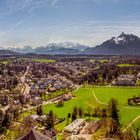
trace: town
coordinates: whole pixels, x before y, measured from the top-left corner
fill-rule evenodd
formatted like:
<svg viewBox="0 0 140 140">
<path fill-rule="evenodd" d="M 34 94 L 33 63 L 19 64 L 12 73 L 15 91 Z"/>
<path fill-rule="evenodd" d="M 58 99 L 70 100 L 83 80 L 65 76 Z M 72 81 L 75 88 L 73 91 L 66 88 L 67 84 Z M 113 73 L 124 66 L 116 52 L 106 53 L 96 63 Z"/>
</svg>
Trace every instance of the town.
<svg viewBox="0 0 140 140">
<path fill-rule="evenodd" d="M 73 56 L 54 56 L 50 58 L 49 56 L 34 55 L 30 57 L 25 55 L 23 56 L 1 56 L 0 63 L 0 117 L 1 115 L 0 126 L 1 139 L 8 140 L 16 139 L 21 140 L 26 139 L 26 137 L 36 137 L 36 139 L 52 140 L 54 139 L 61 140 L 66 139 L 70 140 L 73 139 L 79 140 L 81 139 L 86 140 L 99 139 L 109 137 L 113 137 L 113 139 L 117 139 L 118 137 L 112 134 L 122 127 L 127 135 L 128 135 L 129 122 L 139 116 L 137 115 L 132 118 L 128 119 L 128 128 L 123 128 L 126 124 L 122 121 L 120 125 L 119 118 L 113 118 L 115 122 L 113 124 L 108 120 L 111 116 L 108 116 L 111 104 L 117 107 L 117 105 L 123 108 L 127 108 L 127 106 L 136 106 L 139 108 L 140 100 L 139 92 L 140 84 L 140 57 L 116 56 L 75 56 L 73 59 Z M 101 95 L 105 97 L 104 93 L 108 94 L 112 91 L 113 96 L 109 95 L 108 104 L 99 100 L 102 98 L 97 96 L 96 92 L 103 92 Z M 122 104 L 118 105 L 115 96 L 119 99 L 119 94 L 128 94 L 128 98 L 126 95 L 123 100 L 127 105 Z M 107 126 L 109 130 L 103 131 L 105 126 Z M 120 135 L 123 137 L 122 130 L 119 130 Z M 122 89 L 124 93 L 120 93 Z M 114 93 L 118 91 L 118 95 Z M 100 132 L 100 136 L 97 134 Z"/>
</svg>

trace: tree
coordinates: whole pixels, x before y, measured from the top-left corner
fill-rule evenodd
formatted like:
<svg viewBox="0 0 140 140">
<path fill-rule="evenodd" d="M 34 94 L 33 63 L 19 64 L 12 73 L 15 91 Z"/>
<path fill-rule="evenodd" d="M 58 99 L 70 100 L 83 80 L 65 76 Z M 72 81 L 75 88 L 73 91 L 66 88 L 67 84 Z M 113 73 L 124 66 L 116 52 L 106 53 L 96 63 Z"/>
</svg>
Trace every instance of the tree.
<svg viewBox="0 0 140 140">
<path fill-rule="evenodd" d="M 107 116 L 107 110 L 104 108 L 102 111 L 102 118 L 106 118 Z"/>
<path fill-rule="evenodd" d="M 82 108 L 79 108 L 79 117 L 82 117 L 83 116 L 83 112 Z"/>
<path fill-rule="evenodd" d="M 11 121 L 10 113 L 7 111 L 6 112 L 2 123 L 2 127 L 4 127 L 9 128 Z"/>
<path fill-rule="evenodd" d="M 68 112 L 68 118 L 72 117 L 71 116 L 70 112 L 69 114 Z"/>
<path fill-rule="evenodd" d="M 39 105 L 38 107 L 37 105 L 37 115 L 43 115 L 42 106 L 43 105 Z"/>
<path fill-rule="evenodd" d="M 56 104 L 56 107 L 63 107 L 64 106 L 64 102 L 65 101 L 61 100 L 57 102 L 59 103 Z"/>
<path fill-rule="evenodd" d="M 74 107 L 73 112 L 77 117 L 78 114 L 78 108 L 76 107 Z"/>
<path fill-rule="evenodd" d="M 116 70 L 114 74 L 114 77 L 117 78 L 118 76 L 118 71 Z"/>
<path fill-rule="evenodd" d="M 16 107 L 13 112 L 14 119 L 17 119 L 19 116 L 19 112 L 20 114 L 19 110 L 20 109 Z"/>
<path fill-rule="evenodd" d="M 106 80 L 107 75 L 105 71 L 104 71 L 102 75 L 103 76 L 103 80 Z"/>
<path fill-rule="evenodd" d="M 116 99 L 112 98 L 109 103 L 109 107 L 108 105 L 109 109 L 109 117 L 111 118 L 112 124 L 115 124 L 113 127 L 111 132 L 114 133 L 116 132 L 119 126 L 119 115 L 118 114 L 119 110 L 117 108 L 118 101 Z"/>
<path fill-rule="evenodd" d="M 112 79 L 112 73 L 108 73 L 108 81 L 109 83 Z"/>
<path fill-rule="evenodd" d="M 73 112 L 72 115 L 72 121 L 76 120 L 77 118 L 76 114 Z"/>
<path fill-rule="evenodd" d="M 110 117 L 117 121 L 119 124 L 119 115 L 118 114 L 119 110 L 117 108 L 118 101 L 116 99 L 112 98 L 109 103 L 109 113 Z"/>
<path fill-rule="evenodd" d="M 72 114 L 68 113 L 67 120 L 67 124 L 69 124 L 69 121 L 71 117 L 71 115 Z"/>
<path fill-rule="evenodd" d="M 134 139 L 139 140 L 140 140 L 139 135 L 140 130 L 140 126 L 132 125 L 132 129 L 133 129 L 135 133 L 135 137 L 137 137 Z"/>
<path fill-rule="evenodd" d="M 50 111 L 47 118 L 45 122 L 45 124 L 48 130 L 51 128 L 55 127 L 54 126 L 55 119 L 54 114 L 52 110 L 50 110 Z"/>
</svg>

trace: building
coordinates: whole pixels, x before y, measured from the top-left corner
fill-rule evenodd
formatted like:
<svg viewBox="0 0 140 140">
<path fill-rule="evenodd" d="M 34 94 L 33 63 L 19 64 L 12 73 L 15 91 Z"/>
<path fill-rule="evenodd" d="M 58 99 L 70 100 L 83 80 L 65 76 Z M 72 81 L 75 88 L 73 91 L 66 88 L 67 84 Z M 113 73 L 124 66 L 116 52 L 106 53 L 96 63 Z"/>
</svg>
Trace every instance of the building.
<svg viewBox="0 0 140 140">
<path fill-rule="evenodd" d="M 112 85 L 119 86 L 135 86 L 136 82 L 136 76 L 135 75 L 131 75 L 127 74 L 129 75 L 120 75 L 117 79 L 117 80 L 112 82 Z"/>
<path fill-rule="evenodd" d="M 23 94 L 19 95 L 19 102 L 22 104 L 27 104 L 25 103 L 30 102 L 31 98 L 31 96 L 29 95 L 28 95 Z"/>
<path fill-rule="evenodd" d="M 64 132 L 69 133 L 78 133 L 85 124 L 85 119 L 80 118 L 78 119 L 77 119 L 67 126 L 65 127 Z"/>
<path fill-rule="evenodd" d="M 17 139 L 14 140 L 53 140 L 47 136 L 43 135 L 43 134 L 38 132 L 33 129 L 30 130 L 30 131 L 21 137 Z"/>
<path fill-rule="evenodd" d="M 95 120 L 95 121 L 90 122 L 86 127 L 83 133 L 86 134 L 93 134 L 100 128 L 101 124 L 99 120 Z"/>
<path fill-rule="evenodd" d="M 40 97 L 36 97 L 32 99 L 32 105 L 34 106 L 39 105 L 43 102 L 42 101 Z"/>
</svg>

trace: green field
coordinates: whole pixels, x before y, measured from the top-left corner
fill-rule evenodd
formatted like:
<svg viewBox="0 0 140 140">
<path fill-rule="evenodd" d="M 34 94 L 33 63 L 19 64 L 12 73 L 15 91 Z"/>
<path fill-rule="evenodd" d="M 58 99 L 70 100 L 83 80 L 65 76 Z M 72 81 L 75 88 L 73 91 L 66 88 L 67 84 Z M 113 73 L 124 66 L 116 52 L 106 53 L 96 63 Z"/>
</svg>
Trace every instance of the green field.
<svg viewBox="0 0 140 140">
<path fill-rule="evenodd" d="M 137 80 L 136 85 L 139 86 L 140 86 L 140 80 Z"/>
<path fill-rule="evenodd" d="M 99 61 L 101 63 L 107 63 L 109 61 L 106 59 L 98 60 L 90 59 L 90 62 L 98 62 Z"/>
<path fill-rule="evenodd" d="M 135 64 L 118 64 L 119 67 L 130 67 L 137 66 Z"/>
<path fill-rule="evenodd" d="M 0 61 L 1 64 L 5 64 L 5 65 L 9 63 L 9 61 L 7 60 L 3 60 L 5 61 Z"/>
<path fill-rule="evenodd" d="M 73 108 L 75 106 L 83 108 L 84 112 L 86 112 L 89 108 L 91 111 L 95 108 L 93 107 L 102 106 L 106 106 L 106 105 L 109 101 L 112 97 L 117 99 L 118 101 L 118 107 L 120 110 L 119 114 L 120 116 L 120 122 L 121 126 L 126 126 L 139 115 L 140 115 L 140 107 L 136 106 L 131 106 L 127 105 L 127 100 L 129 97 L 138 96 L 140 95 L 140 88 L 119 88 L 103 87 L 100 87 L 96 88 L 79 88 L 74 94 L 76 97 L 73 99 L 67 102 L 65 102 L 64 107 L 58 108 L 53 104 L 43 106 L 43 109 L 44 113 L 48 113 L 51 110 L 53 110 L 55 114 L 57 114 L 58 117 L 67 117 L 67 114 L 72 112 Z M 64 122 L 58 125 L 57 124 L 57 128 L 61 130 L 65 127 L 66 123 L 67 122 Z M 140 122 L 138 119 L 136 122 L 136 123 Z M 95 97 L 96 95 L 96 99 Z M 105 105 L 103 105 L 104 103 Z"/>
<path fill-rule="evenodd" d="M 44 63 L 55 62 L 55 60 L 47 59 L 32 59 L 32 61 L 37 62 Z"/>
<path fill-rule="evenodd" d="M 136 117 L 139 115 L 140 115 L 140 107 L 138 106 L 130 106 L 127 104 L 127 100 L 128 98 L 132 98 L 135 94 L 135 96 L 139 96 L 140 94 L 140 88 L 95 88 L 94 91 L 98 99 L 102 102 L 106 103 L 112 98 L 114 98 L 118 100 L 118 104 L 120 107 L 119 106 L 120 112 L 120 121 L 121 125 L 126 125 L 130 122 Z"/>
<path fill-rule="evenodd" d="M 47 113 L 51 110 L 53 110 L 58 116 L 59 117 L 65 117 L 69 114 L 67 113 L 71 113 L 73 109 L 74 106 L 75 108 L 75 106 L 83 108 L 85 110 L 86 110 L 88 106 L 94 107 L 94 106 L 96 103 L 96 101 L 94 100 L 92 92 L 87 91 L 86 89 L 80 88 L 79 90 L 74 93 L 75 96 L 77 96 L 73 99 L 69 101 L 65 102 L 64 107 L 58 108 L 53 104 L 51 104 L 43 106 L 43 110 L 46 114 Z"/>
<path fill-rule="evenodd" d="M 55 92 L 51 92 L 50 94 L 44 94 L 46 95 L 42 96 L 42 99 L 43 101 L 48 100 L 53 98 L 57 98 L 56 97 L 66 93 L 68 93 L 72 90 L 70 89 L 65 88 L 65 89 L 56 90 Z"/>
</svg>

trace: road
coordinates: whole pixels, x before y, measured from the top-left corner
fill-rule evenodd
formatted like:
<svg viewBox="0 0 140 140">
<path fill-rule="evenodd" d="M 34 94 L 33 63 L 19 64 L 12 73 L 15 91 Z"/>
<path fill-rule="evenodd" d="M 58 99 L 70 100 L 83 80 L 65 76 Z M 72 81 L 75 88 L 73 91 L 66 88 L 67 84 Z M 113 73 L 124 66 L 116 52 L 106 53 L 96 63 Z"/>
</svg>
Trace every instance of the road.
<svg viewBox="0 0 140 140">
<path fill-rule="evenodd" d="M 30 86 L 25 82 L 25 78 L 29 71 L 29 66 L 27 66 L 27 69 L 25 73 L 21 78 L 21 82 L 23 83 L 24 87 L 22 90 L 22 93 L 25 94 L 29 94 L 30 88 Z"/>
</svg>

